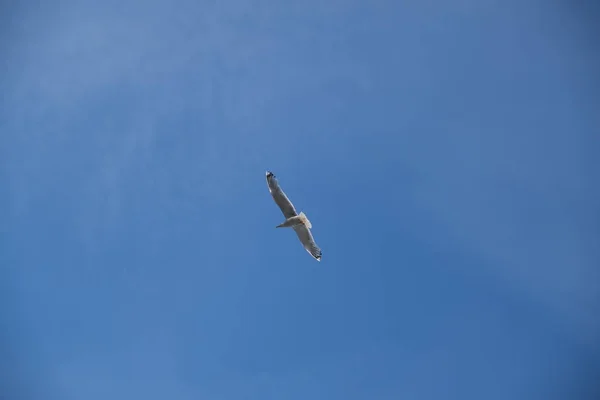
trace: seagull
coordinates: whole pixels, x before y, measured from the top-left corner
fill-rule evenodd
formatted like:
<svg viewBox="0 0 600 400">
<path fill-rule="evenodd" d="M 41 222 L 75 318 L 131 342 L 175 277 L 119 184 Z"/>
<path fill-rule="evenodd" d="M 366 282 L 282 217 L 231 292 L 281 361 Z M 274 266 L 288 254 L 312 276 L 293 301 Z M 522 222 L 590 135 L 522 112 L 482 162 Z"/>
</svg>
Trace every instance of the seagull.
<svg viewBox="0 0 600 400">
<path fill-rule="evenodd" d="M 321 261 L 322 252 L 315 242 L 311 232 L 312 224 L 303 212 L 297 213 L 293 205 L 286 195 L 280 187 L 276 178 L 272 172 L 266 171 L 266 178 L 269 191 L 275 202 L 281 210 L 286 220 L 275 228 L 285 228 L 289 227 L 293 228 L 304 248 L 310 255 L 318 261 Z"/>
</svg>

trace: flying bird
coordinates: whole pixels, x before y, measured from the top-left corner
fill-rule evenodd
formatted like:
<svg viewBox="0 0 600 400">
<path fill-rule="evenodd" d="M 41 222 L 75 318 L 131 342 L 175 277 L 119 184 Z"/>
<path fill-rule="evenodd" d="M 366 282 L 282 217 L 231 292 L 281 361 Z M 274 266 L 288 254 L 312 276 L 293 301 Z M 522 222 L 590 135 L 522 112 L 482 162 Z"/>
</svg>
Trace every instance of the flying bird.
<svg viewBox="0 0 600 400">
<path fill-rule="evenodd" d="M 279 185 L 275 175 L 271 172 L 267 170 L 266 177 L 269 191 L 275 202 L 281 210 L 286 220 L 275 228 L 285 228 L 289 227 L 293 228 L 304 248 L 310 255 L 318 261 L 321 261 L 322 252 L 315 242 L 311 232 L 312 224 L 303 212 L 298 213 L 289 199 Z"/>
</svg>

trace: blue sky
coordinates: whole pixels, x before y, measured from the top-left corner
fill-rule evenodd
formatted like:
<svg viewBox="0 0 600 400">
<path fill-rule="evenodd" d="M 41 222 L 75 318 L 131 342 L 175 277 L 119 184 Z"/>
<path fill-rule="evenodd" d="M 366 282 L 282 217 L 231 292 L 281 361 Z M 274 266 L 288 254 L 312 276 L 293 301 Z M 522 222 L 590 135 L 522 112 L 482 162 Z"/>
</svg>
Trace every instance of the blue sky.
<svg viewBox="0 0 600 400">
<path fill-rule="evenodd" d="M 600 253 L 599 68 L 592 8 L 561 7 L 540 1 L 294 1 L 226 1 L 63 2 L 3 7 L 0 47 L 1 217 L 0 389 L 4 398 L 51 399 L 148 399 L 522 399 L 597 398 L 600 357 Z M 274 229 L 284 218 L 268 194 L 264 171 L 272 170 L 298 210 L 307 213 L 324 257 L 319 264 L 304 251 L 293 232 Z"/>
</svg>

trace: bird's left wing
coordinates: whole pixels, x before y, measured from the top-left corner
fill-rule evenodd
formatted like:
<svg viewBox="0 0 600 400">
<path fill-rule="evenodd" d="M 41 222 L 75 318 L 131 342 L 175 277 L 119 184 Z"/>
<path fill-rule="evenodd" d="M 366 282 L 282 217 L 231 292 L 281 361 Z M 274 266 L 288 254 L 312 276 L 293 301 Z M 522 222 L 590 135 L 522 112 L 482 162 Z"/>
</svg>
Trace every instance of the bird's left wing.
<svg viewBox="0 0 600 400">
<path fill-rule="evenodd" d="M 279 184 L 273 173 L 267 170 L 266 178 L 270 194 L 271 194 L 275 202 L 278 206 L 286 219 L 293 217 L 298 215 L 296 210 L 292 203 L 284 192 L 279 185 Z"/>
<path fill-rule="evenodd" d="M 295 226 L 293 228 L 306 251 L 313 257 L 318 261 L 321 261 L 322 251 L 317 245 L 309 228 L 308 228 L 303 224 Z"/>
</svg>

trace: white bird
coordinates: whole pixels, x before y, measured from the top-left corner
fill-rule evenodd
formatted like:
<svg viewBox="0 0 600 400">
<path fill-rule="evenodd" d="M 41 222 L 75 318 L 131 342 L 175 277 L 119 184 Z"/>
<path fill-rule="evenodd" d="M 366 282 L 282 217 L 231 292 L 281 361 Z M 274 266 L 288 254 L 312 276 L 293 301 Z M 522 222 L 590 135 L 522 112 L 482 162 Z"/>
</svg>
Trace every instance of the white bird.
<svg viewBox="0 0 600 400">
<path fill-rule="evenodd" d="M 311 223 L 303 212 L 297 213 L 293 205 L 286 195 L 280 187 L 277 180 L 272 172 L 266 171 L 266 178 L 269 190 L 275 202 L 281 210 L 286 220 L 275 228 L 292 227 L 296 233 L 304 248 L 310 255 L 318 261 L 321 261 L 322 251 L 316 244 L 310 230 L 313 227 Z"/>
</svg>

